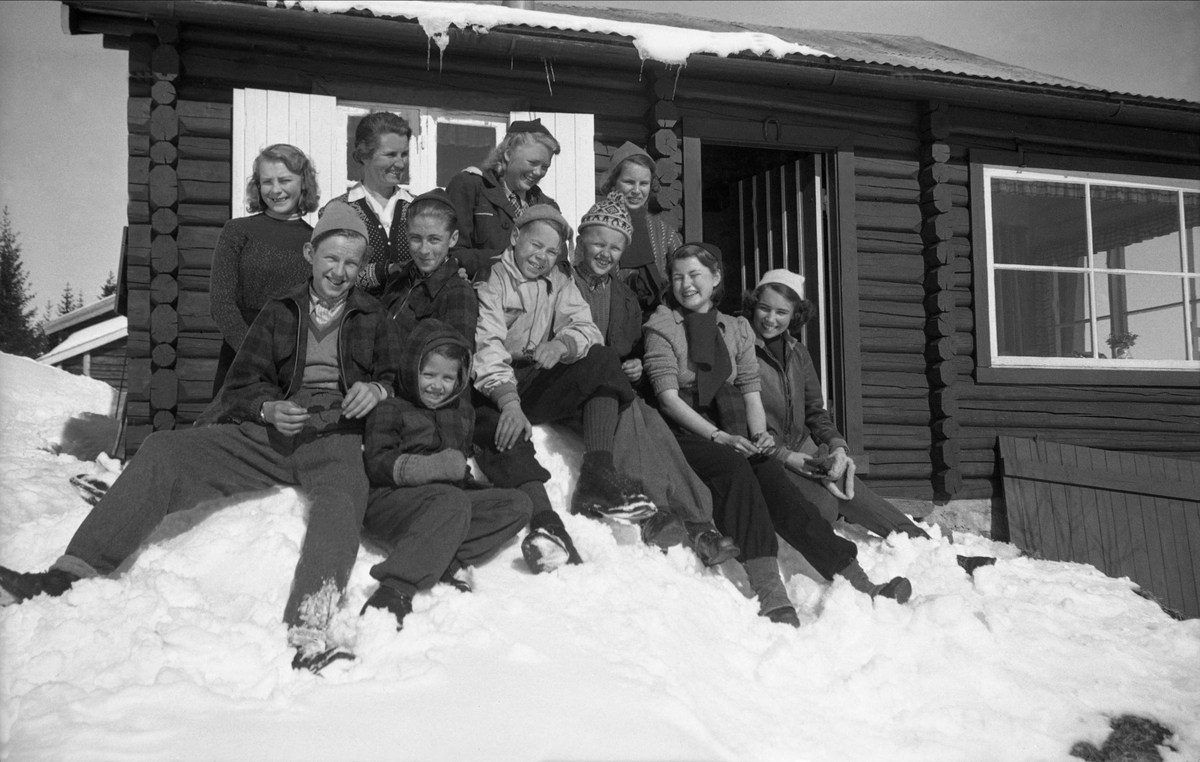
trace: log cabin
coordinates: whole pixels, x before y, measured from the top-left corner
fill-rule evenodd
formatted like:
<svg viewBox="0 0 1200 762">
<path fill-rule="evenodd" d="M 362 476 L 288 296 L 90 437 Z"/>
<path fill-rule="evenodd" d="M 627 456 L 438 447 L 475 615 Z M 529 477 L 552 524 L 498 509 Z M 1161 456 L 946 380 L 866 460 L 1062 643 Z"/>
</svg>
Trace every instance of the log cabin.
<svg viewBox="0 0 1200 762">
<path fill-rule="evenodd" d="M 69 372 L 101 380 L 123 393 L 127 379 L 128 359 L 127 354 L 128 319 L 118 312 L 117 295 L 113 294 L 48 321 L 41 327 L 47 338 L 49 350 L 37 360 Z"/>
<path fill-rule="evenodd" d="M 520 3 L 500 5 L 433 3 L 66 0 L 62 20 L 70 34 L 101 34 L 106 47 L 128 51 L 128 236 L 123 277 L 129 316 L 127 454 L 154 430 L 190 425 L 208 402 L 221 337 L 209 315 L 208 281 L 214 243 L 225 220 L 245 214 L 241 193 L 254 155 L 269 142 L 292 142 L 315 158 L 326 200 L 356 180 L 348 152 L 357 118 L 379 108 L 401 113 L 414 127 L 410 183 L 420 193 L 483 157 L 512 119 L 539 115 L 565 146 L 542 185 L 574 220 L 586 209 L 616 147 L 633 140 L 657 157 L 658 203 L 688 239 L 714 242 L 725 252 L 731 303 L 767 269 L 783 266 L 806 275 L 817 312 L 804 337 L 823 377 L 829 408 L 854 448 L 865 479 L 885 496 L 921 502 L 1000 504 L 999 436 L 1044 437 L 1063 443 L 1200 461 L 1200 277 L 1196 255 L 1200 224 L 1200 103 L 1113 92 L 1005 64 L 913 37 L 773 28 L 630 10 Z"/>
</svg>

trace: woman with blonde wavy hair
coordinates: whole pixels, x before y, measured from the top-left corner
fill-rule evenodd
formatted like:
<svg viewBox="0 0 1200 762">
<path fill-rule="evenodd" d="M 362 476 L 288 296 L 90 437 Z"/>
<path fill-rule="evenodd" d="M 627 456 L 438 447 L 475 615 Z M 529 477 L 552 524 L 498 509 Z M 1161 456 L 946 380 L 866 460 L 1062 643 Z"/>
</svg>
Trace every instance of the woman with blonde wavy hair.
<svg viewBox="0 0 1200 762">
<path fill-rule="evenodd" d="M 255 159 L 245 190 L 245 204 L 250 216 L 231 219 L 223 228 L 215 248 L 210 282 L 211 316 L 224 336 L 212 393 L 216 396 L 235 355 L 257 314 L 271 297 L 305 281 L 312 269 L 303 256 L 303 247 L 311 237 L 312 227 L 302 218 L 316 209 L 321 198 L 315 167 L 305 153 L 295 146 L 279 143 L 264 148 Z"/>
<path fill-rule="evenodd" d="M 457 210 L 459 241 L 452 253 L 470 276 L 484 278 L 492 265 L 509 245 L 516 218 L 529 206 L 547 204 L 558 210 L 558 204 L 537 186 L 549 170 L 554 157 L 561 152 L 561 146 L 539 119 L 512 122 L 506 136 L 491 152 L 481 168 L 469 167 L 454 176 L 445 188 Z"/>
</svg>

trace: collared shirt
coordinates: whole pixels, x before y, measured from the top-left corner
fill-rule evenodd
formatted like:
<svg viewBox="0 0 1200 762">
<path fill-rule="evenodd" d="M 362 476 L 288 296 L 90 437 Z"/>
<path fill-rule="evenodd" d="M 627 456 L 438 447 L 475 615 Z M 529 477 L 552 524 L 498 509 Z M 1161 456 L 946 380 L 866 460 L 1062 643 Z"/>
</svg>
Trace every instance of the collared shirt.
<svg viewBox="0 0 1200 762">
<path fill-rule="evenodd" d="M 378 218 L 382 226 L 384 235 L 390 236 L 397 206 L 400 200 L 410 204 L 414 197 L 405 189 L 397 186 L 394 193 L 388 198 L 385 204 L 381 204 L 376 200 L 375 196 L 367 191 L 364 185 L 360 182 L 353 187 L 347 194 L 347 202 L 353 202 L 364 199 Z"/>
<path fill-rule="evenodd" d="M 310 301 L 309 314 L 317 327 L 323 329 L 343 314 L 347 301 L 348 293 L 336 302 L 330 303 L 320 297 L 310 285 L 309 290 Z"/>
<path fill-rule="evenodd" d="M 506 182 L 501 177 L 501 184 L 509 201 L 517 212 L 517 218 L 529 206 L 527 198 L 522 196 L 508 187 Z"/>
</svg>

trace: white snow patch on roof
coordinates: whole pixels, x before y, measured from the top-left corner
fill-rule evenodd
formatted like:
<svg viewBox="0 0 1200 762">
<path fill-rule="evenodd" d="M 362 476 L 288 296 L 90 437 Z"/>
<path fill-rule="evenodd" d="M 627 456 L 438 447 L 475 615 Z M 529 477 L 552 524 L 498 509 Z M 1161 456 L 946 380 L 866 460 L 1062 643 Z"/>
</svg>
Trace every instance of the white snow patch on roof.
<svg viewBox="0 0 1200 762">
<path fill-rule="evenodd" d="M 52 365 L 125 337 L 128 333 L 128 319 L 124 316 L 115 316 L 107 320 L 90 326 L 74 333 L 48 353 L 38 358 L 39 362 Z"/>
<path fill-rule="evenodd" d="M 524 26 L 630 37 L 642 60 L 652 60 L 674 65 L 683 65 L 692 54 L 709 53 L 722 57 L 745 52 L 778 58 L 794 55 L 834 57 L 828 53 L 808 46 L 786 41 L 774 35 L 756 32 L 714 32 L 651 24 L 610 20 L 492 5 L 477 5 L 472 3 L 365 0 L 282 0 L 285 7 L 298 7 L 323 13 L 344 13 L 351 10 L 366 10 L 377 16 L 397 17 L 416 20 L 443 52 L 449 43 L 449 30 L 456 27 L 483 33 L 497 26 Z"/>
</svg>

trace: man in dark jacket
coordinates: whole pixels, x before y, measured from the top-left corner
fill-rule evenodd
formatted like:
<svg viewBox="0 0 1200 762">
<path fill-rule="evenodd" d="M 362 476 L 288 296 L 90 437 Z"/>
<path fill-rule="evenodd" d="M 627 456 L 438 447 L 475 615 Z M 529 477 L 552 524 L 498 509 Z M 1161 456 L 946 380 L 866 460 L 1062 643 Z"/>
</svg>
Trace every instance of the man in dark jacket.
<svg viewBox="0 0 1200 762">
<path fill-rule="evenodd" d="M 168 514 L 194 507 L 198 502 L 284 485 L 299 486 L 311 502 L 307 531 L 284 615 L 291 644 L 298 649 L 293 667 L 318 670 L 331 660 L 349 656 L 327 638 L 327 627 L 347 583 L 357 552 L 368 487 L 361 454 L 363 418 L 382 400 L 394 394 L 398 361 L 391 323 L 376 300 L 353 288 L 366 249 L 367 231 L 356 214 L 343 204 L 330 204 L 303 250 L 313 269 L 309 282 L 267 304 L 254 322 L 231 367 L 222 390 L 191 430 L 154 432 L 76 532 L 62 557 L 47 572 L 24 574 L 0 567 L 0 588 L 16 603 L 40 594 L 61 595 L 80 579 L 113 573 L 145 541 Z"/>
</svg>

